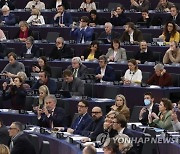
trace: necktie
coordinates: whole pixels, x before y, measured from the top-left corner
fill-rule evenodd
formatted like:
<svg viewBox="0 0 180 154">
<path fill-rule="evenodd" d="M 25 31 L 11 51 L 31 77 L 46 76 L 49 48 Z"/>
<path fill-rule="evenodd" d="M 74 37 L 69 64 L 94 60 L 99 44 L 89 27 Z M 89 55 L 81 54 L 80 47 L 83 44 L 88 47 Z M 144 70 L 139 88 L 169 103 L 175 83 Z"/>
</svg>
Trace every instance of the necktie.
<svg viewBox="0 0 180 154">
<path fill-rule="evenodd" d="M 176 19 L 175 15 L 173 18 L 174 22 Z"/>
<path fill-rule="evenodd" d="M 84 116 L 79 116 L 78 119 L 78 121 L 75 127 L 75 131 L 76 130 L 81 121 L 83 117 Z"/>
<path fill-rule="evenodd" d="M 9 148 L 10 148 L 10 151 L 12 151 L 13 147 L 13 140 L 11 140 Z"/>
<path fill-rule="evenodd" d="M 59 24 L 63 24 L 63 16 L 60 16 L 59 20 Z"/>
<path fill-rule="evenodd" d="M 74 69 L 73 76 L 76 77 L 77 77 L 77 69 Z"/>
<path fill-rule="evenodd" d="M 80 43 L 84 43 L 84 29 L 81 30 L 81 36 L 79 44 Z"/>
<path fill-rule="evenodd" d="M 51 116 L 50 125 L 51 130 L 53 127 L 54 127 L 52 118 L 53 116 L 54 110 L 53 112 L 52 110 L 51 114 L 50 118 Z"/>
</svg>

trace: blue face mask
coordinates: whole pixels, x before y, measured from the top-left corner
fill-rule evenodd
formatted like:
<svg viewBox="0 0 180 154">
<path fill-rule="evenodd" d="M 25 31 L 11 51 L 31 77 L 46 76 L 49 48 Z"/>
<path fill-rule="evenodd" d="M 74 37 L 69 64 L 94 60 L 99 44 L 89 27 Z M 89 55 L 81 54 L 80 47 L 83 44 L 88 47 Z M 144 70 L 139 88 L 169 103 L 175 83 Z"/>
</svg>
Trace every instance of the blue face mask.
<svg viewBox="0 0 180 154">
<path fill-rule="evenodd" d="M 147 106 L 151 103 L 149 99 L 144 99 L 144 104 Z"/>
</svg>

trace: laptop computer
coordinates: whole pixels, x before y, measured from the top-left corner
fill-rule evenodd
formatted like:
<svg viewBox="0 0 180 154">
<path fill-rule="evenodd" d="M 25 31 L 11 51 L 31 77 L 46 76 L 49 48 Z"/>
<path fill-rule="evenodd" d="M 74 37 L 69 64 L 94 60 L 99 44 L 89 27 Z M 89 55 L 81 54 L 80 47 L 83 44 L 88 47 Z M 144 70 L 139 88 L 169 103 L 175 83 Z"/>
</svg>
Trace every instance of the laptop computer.
<svg viewBox="0 0 180 154">
<path fill-rule="evenodd" d="M 58 93 L 62 96 L 60 97 L 67 98 L 71 98 L 72 97 L 70 91 L 65 90 L 61 90 L 56 93 Z"/>
</svg>

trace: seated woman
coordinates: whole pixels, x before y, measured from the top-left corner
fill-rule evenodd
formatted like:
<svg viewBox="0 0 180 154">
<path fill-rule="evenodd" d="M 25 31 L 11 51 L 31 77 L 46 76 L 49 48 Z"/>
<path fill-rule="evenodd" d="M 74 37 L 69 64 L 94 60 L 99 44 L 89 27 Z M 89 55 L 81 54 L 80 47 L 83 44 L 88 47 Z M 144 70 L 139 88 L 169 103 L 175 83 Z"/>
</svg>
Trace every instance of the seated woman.
<svg viewBox="0 0 180 154">
<path fill-rule="evenodd" d="M 99 51 L 99 43 L 97 41 L 93 41 L 87 49 L 83 52 L 83 56 L 81 56 L 82 61 L 83 60 L 87 59 L 88 60 L 94 60 L 100 58 L 98 57 L 102 55 L 102 53 L 103 52 Z"/>
<path fill-rule="evenodd" d="M 45 85 L 43 85 L 39 87 L 39 96 L 38 100 L 33 103 L 33 109 L 37 114 L 38 109 L 41 108 L 41 110 L 44 106 L 44 100 L 46 96 L 50 94 L 48 87 Z"/>
<path fill-rule="evenodd" d="M 124 77 L 124 84 L 138 83 L 140 84 L 142 80 L 142 73 L 140 69 L 138 69 L 138 67 L 137 63 L 135 59 L 131 59 L 128 61 L 128 65 L 129 69 L 127 70 L 126 71 Z"/>
<path fill-rule="evenodd" d="M 120 47 L 120 43 L 119 39 L 114 39 L 111 43 L 111 48 L 109 48 L 107 53 L 106 56 L 108 59 L 108 61 L 115 62 L 119 62 L 123 60 L 123 61 L 126 60 L 127 60 L 126 51 L 125 49 Z"/>
<path fill-rule="evenodd" d="M 115 105 L 111 106 L 111 110 L 118 112 L 119 114 L 123 114 L 127 120 L 128 121 L 130 117 L 130 111 L 126 104 L 126 98 L 122 95 L 120 94 L 116 96 L 115 99 Z"/>
<path fill-rule="evenodd" d="M 96 27 L 96 25 L 103 25 L 104 23 L 103 24 L 102 20 L 98 15 L 98 14 L 96 10 L 92 10 L 90 11 L 89 20 L 89 26 L 92 27 Z"/>
<path fill-rule="evenodd" d="M 170 21 L 166 23 L 164 27 L 164 29 L 162 35 L 159 36 L 159 38 L 161 38 L 168 44 L 170 43 L 168 42 L 176 41 L 178 44 L 180 40 L 180 35 L 178 31 L 177 30 L 176 26 L 174 22 L 170 22 Z"/>
<path fill-rule="evenodd" d="M 36 9 L 32 9 L 31 14 L 32 15 L 28 18 L 27 22 L 28 24 L 36 26 L 43 25 L 45 24 L 44 18 L 41 14 L 40 10 Z"/>
<path fill-rule="evenodd" d="M 22 83 L 23 88 L 26 90 L 26 91 L 31 89 L 29 84 L 25 83 L 26 79 L 27 81 L 27 76 L 25 72 L 18 72 L 17 75 L 18 78 L 19 76 L 22 80 L 23 85 Z"/>
<path fill-rule="evenodd" d="M 3 31 L 3 30 L 0 29 L 0 41 L 2 41 L 6 40 L 6 37 Z"/>
<path fill-rule="evenodd" d="M 45 56 L 41 56 L 40 58 L 39 56 L 38 63 L 39 64 L 34 64 L 32 67 L 32 72 L 38 73 L 42 71 L 44 71 L 48 72 L 51 77 L 51 69 L 49 65 L 47 64 L 47 60 Z"/>
<path fill-rule="evenodd" d="M 155 114 L 157 113 L 152 112 L 148 117 L 150 126 L 152 126 L 160 128 L 171 131 L 173 131 L 173 127 L 171 121 L 172 119 L 171 118 L 172 110 L 171 112 L 172 108 L 172 104 L 171 100 L 170 100 L 166 98 L 162 98 L 160 103 L 159 106 L 159 111 L 160 111 L 158 115 Z"/>
<path fill-rule="evenodd" d="M 15 77 L 14 80 L 11 78 L 10 79 L 10 84 L 7 84 L 7 82 L 4 82 L 2 86 L 3 86 L 3 95 L 2 93 L 3 100 L 6 100 L 11 99 L 11 109 L 19 110 L 21 109 L 25 109 L 26 94 L 26 90 L 23 87 L 23 83 L 21 78 L 19 77 Z"/>
<path fill-rule="evenodd" d="M 16 39 L 17 37 L 20 41 L 25 42 L 27 37 L 32 36 L 33 36 L 31 29 L 29 27 L 28 23 L 25 21 L 20 21 L 19 24 L 20 29 L 19 30 L 16 36 Z"/>
<path fill-rule="evenodd" d="M 81 4 L 80 9 L 82 9 L 87 12 L 90 12 L 92 10 L 96 10 L 96 6 L 95 2 L 92 1 L 94 0 L 83 0 L 85 1 Z"/>
</svg>

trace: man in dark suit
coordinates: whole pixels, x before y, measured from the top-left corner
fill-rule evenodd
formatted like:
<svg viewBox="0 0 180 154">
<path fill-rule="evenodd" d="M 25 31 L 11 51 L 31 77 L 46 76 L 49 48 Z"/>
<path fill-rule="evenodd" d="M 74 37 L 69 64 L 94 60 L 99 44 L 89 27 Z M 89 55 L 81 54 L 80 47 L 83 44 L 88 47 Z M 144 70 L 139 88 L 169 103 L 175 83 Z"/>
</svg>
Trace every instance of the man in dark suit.
<svg viewBox="0 0 180 154">
<path fill-rule="evenodd" d="M 60 25 L 58 26 L 63 27 L 68 26 L 69 27 L 72 23 L 72 18 L 70 13 L 65 11 L 65 9 L 63 5 L 58 5 L 57 8 L 57 13 L 54 17 L 54 23 Z"/>
<path fill-rule="evenodd" d="M 64 39 L 63 37 L 58 37 L 56 40 L 56 44 L 52 50 L 49 56 L 49 58 L 53 59 L 57 59 L 61 60 L 61 58 L 72 58 L 74 53 L 73 54 L 73 50 L 69 45 L 65 44 Z"/>
<path fill-rule="evenodd" d="M 35 149 L 30 141 L 27 136 L 23 132 L 23 127 L 21 123 L 19 122 L 14 122 L 10 125 L 9 130 L 9 135 L 11 138 L 10 147 L 9 145 L 11 154 L 36 154 Z"/>
<path fill-rule="evenodd" d="M 130 42 L 132 44 L 137 44 L 141 41 L 143 40 L 143 36 L 141 31 L 135 28 L 135 26 L 133 22 L 129 22 L 127 23 L 126 23 L 125 27 L 125 31 L 123 33 L 121 38 L 121 42 Z"/>
<path fill-rule="evenodd" d="M 94 30 L 94 29 L 88 26 L 89 22 L 89 18 L 86 16 L 82 16 L 80 20 L 80 22 L 79 27 L 75 27 L 77 26 L 73 24 L 72 28 L 70 32 L 70 35 L 76 38 L 76 42 L 79 43 L 84 43 L 88 41 L 92 41 Z"/>
<path fill-rule="evenodd" d="M 139 114 L 139 121 L 144 125 L 148 125 L 148 115 L 152 113 L 153 112 L 157 114 L 159 113 L 159 105 L 154 103 L 154 99 L 151 92 L 148 92 L 144 94 L 144 101 L 145 107 L 142 108 Z"/>
<path fill-rule="evenodd" d="M 99 107 L 94 107 L 92 110 L 92 117 L 93 121 L 87 125 L 87 127 L 82 131 L 82 135 L 85 136 L 89 137 L 82 140 L 83 142 L 90 141 L 95 141 L 97 136 L 101 133 L 103 133 L 104 129 L 103 127 L 104 121 L 103 112 L 102 114 L 102 109 Z"/>
<path fill-rule="evenodd" d="M 34 84 L 31 89 L 33 90 L 36 89 L 40 89 L 38 88 L 42 85 L 46 85 L 48 88 L 51 94 L 55 94 L 55 93 L 57 90 L 57 85 L 54 80 L 50 79 L 49 77 L 49 73 L 46 72 L 46 71 L 43 71 L 39 72 L 39 80 L 37 80 Z"/>
<path fill-rule="evenodd" d="M 2 120 L 0 118 L 0 144 L 3 144 L 8 145 L 10 139 L 9 136 L 7 127 L 4 125 Z"/>
<path fill-rule="evenodd" d="M 112 43 L 110 42 L 116 38 L 119 39 L 120 37 L 120 36 L 117 32 L 113 31 L 112 30 L 113 27 L 111 23 L 110 22 L 106 22 L 105 25 L 105 31 L 103 31 L 100 35 L 98 39 L 107 39 L 107 41 L 104 41 L 105 44 Z"/>
<path fill-rule="evenodd" d="M 21 53 L 21 57 L 28 58 L 39 57 L 40 53 L 39 55 L 39 48 L 35 45 L 34 44 L 34 38 L 31 36 L 29 36 L 26 40 L 25 45 L 22 46 Z"/>
<path fill-rule="evenodd" d="M 96 76 L 95 76 L 98 82 L 109 81 L 114 81 L 115 79 L 115 74 L 114 69 L 110 66 L 107 65 L 108 61 L 106 56 L 105 55 L 101 55 L 99 58 L 99 66 L 96 70 Z"/>
<path fill-rule="evenodd" d="M 82 132 L 86 127 L 90 122 L 91 124 L 92 119 L 88 112 L 88 102 L 84 100 L 80 100 L 82 101 L 79 101 L 78 106 L 78 112 L 79 116 L 76 118 L 75 119 L 72 123 L 71 128 L 69 128 L 68 127 L 67 132 L 75 134 L 79 134 L 82 135 Z"/>
<path fill-rule="evenodd" d="M 10 10 L 8 6 L 6 5 L 3 6 L 1 12 L 2 10 L 2 14 L 0 18 L 1 23 L 2 23 L 6 25 L 15 25 L 16 23 L 16 19 L 14 14 L 10 13 Z"/>
<path fill-rule="evenodd" d="M 72 95 L 77 96 L 83 96 L 84 94 L 84 84 L 82 80 L 73 76 L 73 72 L 72 74 L 71 70 L 67 69 L 63 72 L 63 76 L 64 80 L 62 84 L 62 88 L 60 89 L 71 92 Z"/>
<path fill-rule="evenodd" d="M 170 9 L 170 14 L 167 19 L 166 22 L 170 22 L 169 21 L 176 23 L 179 27 L 180 25 L 180 16 L 178 6 L 177 8 L 174 4 Z"/>
<path fill-rule="evenodd" d="M 43 109 L 39 109 L 38 112 L 38 117 L 37 115 L 39 126 L 49 128 L 58 127 L 62 127 L 66 126 L 66 123 L 67 121 L 64 109 L 60 108 L 61 107 L 56 107 L 57 101 L 56 97 L 53 95 L 50 95 L 46 96 L 44 101 L 45 103 L 45 107 Z"/>
<path fill-rule="evenodd" d="M 74 77 L 77 77 L 81 79 L 84 79 L 86 74 L 87 74 L 87 70 L 88 71 L 86 66 L 83 64 L 82 63 L 81 58 L 79 57 L 75 57 L 73 58 L 72 59 L 72 65 L 68 66 L 67 70 L 68 69 L 71 70 L 73 73 Z"/>
</svg>

